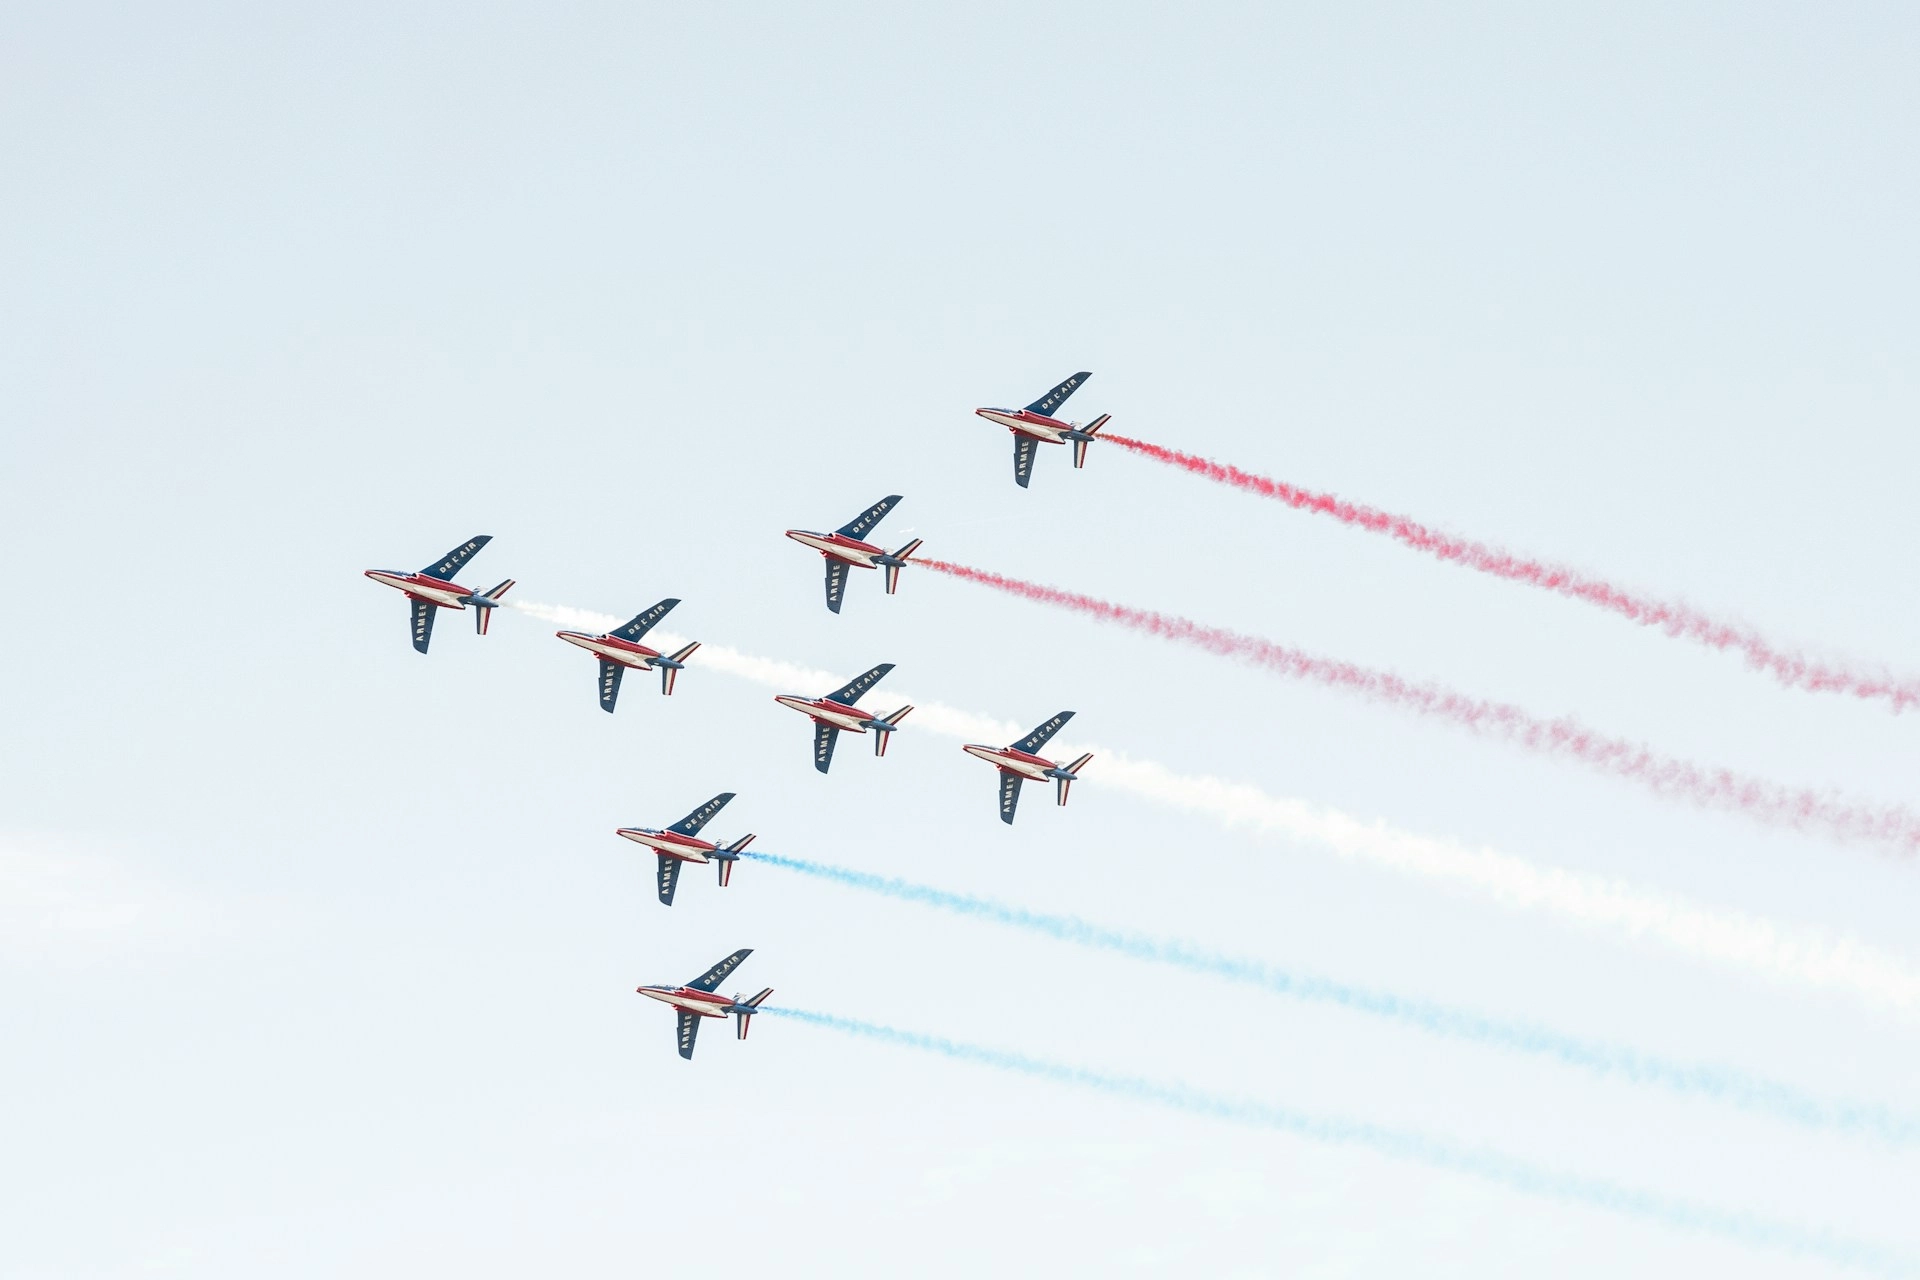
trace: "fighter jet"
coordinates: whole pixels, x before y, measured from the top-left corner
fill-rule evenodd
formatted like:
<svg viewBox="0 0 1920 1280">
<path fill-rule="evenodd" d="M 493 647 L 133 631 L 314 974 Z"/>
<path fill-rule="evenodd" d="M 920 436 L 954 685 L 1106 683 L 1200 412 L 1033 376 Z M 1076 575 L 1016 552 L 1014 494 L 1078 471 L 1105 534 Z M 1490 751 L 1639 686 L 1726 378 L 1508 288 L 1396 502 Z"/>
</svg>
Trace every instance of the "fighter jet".
<svg viewBox="0 0 1920 1280">
<path fill-rule="evenodd" d="M 658 856 L 658 897 L 662 904 L 671 906 L 682 864 L 717 862 L 719 885 L 724 888 L 729 884 L 732 866 L 755 836 L 750 833 L 724 846 L 697 838 L 698 831 L 734 797 L 735 793 L 721 793 L 666 829 L 639 828 L 619 828 L 616 834 L 654 850 Z"/>
<path fill-rule="evenodd" d="M 1023 409 L 978 408 L 977 415 L 1008 428 L 1014 436 L 1014 478 L 1020 487 L 1028 487 L 1037 446 L 1041 443 L 1072 443 L 1075 468 L 1083 468 L 1087 446 L 1111 418 L 1103 413 L 1085 427 L 1051 416 L 1091 373 L 1082 371 L 1075 374 Z"/>
<path fill-rule="evenodd" d="M 1093 756 L 1088 752 L 1065 766 L 1035 754 L 1075 714 L 1071 711 L 1062 711 L 1018 741 L 1004 748 L 973 744 L 962 746 L 966 753 L 995 765 L 999 772 L 999 807 L 1001 820 L 1009 825 L 1013 822 L 1023 780 L 1056 781 L 1058 805 L 1065 806 L 1072 782 Z"/>
<path fill-rule="evenodd" d="M 889 737 L 901 720 L 914 708 L 907 704 L 888 716 L 876 718 L 854 705 L 858 696 L 871 688 L 893 669 L 894 664 L 884 663 L 857 677 L 841 688 L 820 698 L 811 699 L 792 695 L 776 695 L 775 702 L 812 717 L 815 726 L 814 763 L 818 772 L 827 773 L 839 732 L 845 730 L 860 733 L 875 731 L 875 756 L 884 756 Z"/>
<path fill-rule="evenodd" d="M 699 977 L 682 986 L 660 985 L 641 985 L 636 992 L 669 1005 L 676 1010 L 678 1052 L 685 1059 L 692 1059 L 699 1019 L 737 1016 L 737 1038 L 743 1040 L 747 1037 L 750 1018 L 773 992 L 771 988 L 764 989 L 750 999 L 742 1000 L 737 994 L 731 998 L 713 994 L 719 983 L 751 954 L 751 949 L 740 949 L 716 964 Z"/>
<path fill-rule="evenodd" d="M 900 570 L 923 542 L 917 537 L 892 553 L 861 539 L 901 500 L 901 495 L 891 495 L 882 499 L 853 520 L 829 535 L 800 529 L 786 530 L 786 536 L 821 553 L 825 561 L 826 606 L 835 614 L 840 611 L 850 568 L 885 568 L 885 593 L 895 594 Z"/>
<path fill-rule="evenodd" d="M 477 593 L 452 581 L 452 577 L 473 555 L 490 541 L 490 535 L 480 535 L 455 548 L 439 561 L 415 573 L 393 570 L 366 570 L 365 576 L 406 593 L 411 605 L 413 647 L 420 653 L 427 654 L 434 620 L 439 608 L 461 609 L 470 606 L 476 609 L 476 634 L 487 634 L 492 610 L 500 605 L 502 597 L 516 582 L 506 579 L 485 593 Z"/>
<path fill-rule="evenodd" d="M 556 632 L 557 637 L 597 655 L 600 667 L 600 705 L 608 714 L 614 711 L 623 673 L 627 668 L 658 669 L 662 674 L 662 696 L 672 695 L 678 671 L 699 646 L 699 642 L 689 643 L 669 656 L 638 643 L 642 637 L 681 601 L 670 598 L 661 601 L 616 630 L 599 635 L 570 631 Z"/>
</svg>

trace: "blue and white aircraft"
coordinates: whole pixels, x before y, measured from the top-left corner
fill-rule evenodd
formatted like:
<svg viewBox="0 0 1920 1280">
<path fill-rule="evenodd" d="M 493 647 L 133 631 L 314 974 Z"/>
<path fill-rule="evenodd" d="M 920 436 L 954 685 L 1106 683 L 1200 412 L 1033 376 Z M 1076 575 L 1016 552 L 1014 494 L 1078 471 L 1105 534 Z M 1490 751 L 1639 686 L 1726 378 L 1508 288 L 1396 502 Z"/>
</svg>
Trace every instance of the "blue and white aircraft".
<svg viewBox="0 0 1920 1280">
<path fill-rule="evenodd" d="M 1074 711 L 1062 711 L 1013 744 L 1000 748 L 977 744 L 963 745 L 963 751 L 996 766 L 999 771 L 999 809 L 1002 822 L 1012 824 L 1023 780 L 1044 781 L 1050 779 L 1056 782 L 1058 805 L 1066 805 L 1071 784 L 1093 756 L 1087 752 L 1066 766 L 1034 754 L 1073 717 Z"/>
<path fill-rule="evenodd" d="M 622 676 L 626 668 L 658 669 L 662 676 L 662 695 L 669 696 L 673 693 L 678 670 L 683 669 L 688 658 L 700 647 L 698 642 L 691 642 L 669 656 L 639 643 L 643 636 L 681 601 L 673 597 L 659 602 L 620 628 L 600 635 L 570 631 L 556 632 L 559 638 L 593 653 L 600 661 L 600 705 L 608 714 L 614 711 Z"/>
<path fill-rule="evenodd" d="M 658 857 L 658 898 L 663 905 L 672 905 L 680 868 L 686 863 L 718 863 L 718 884 L 724 888 L 729 884 L 733 864 L 755 837 L 751 832 L 724 846 L 696 838 L 704 825 L 734 798 L 735 793 L 721 793 L 666 829 L 638 828 L 619 828 L 616 834 L 654 850 Z"/>
<path fill-rule="evenodd" d="M 1072 443 L 1075 469 L 1084 467 L 1087 446 L 1111 418 L 1104 413 L 1085 426 L 1051 416 L 1092 373 L 1083 371 L 1074 374 L 1024 409 L 978 408 L 977 415 L 1008 428 L 1014 437 L 1014 478 L 1020 487 L 1028 487 L 1037 446 L 1042 443 L 1057 444 Z"/>
<path fill-rule="evenodd" d="M 850 568 L 885 568 L 885 593 L 895 594 L 900 570 L 923 542 L 917 537 L 890 554 L 881 547 L 863 540 L 865 536 L 901 499 L 901 495 L 888 495 L 830 535 L 796 528 L 787 530 L 786 536 L 821 553 L 825 561 L 826 605 L 835 615 L 840 611 Z"/>
<path fill-rule="evenodd" d="M 366 570 L 365 576 L 406 593 L 411 605 L 413 647 L 422 654 L 427 654 L 435 615 L 440 607 L 461 610 L 469 606 L 476 609 L 476 634 L 487 634 L 491 611 L 501 604 L 501 598 L 516 582 L 510 578 L 485 592 L 476 592 L 452 581 L 452 575 L 491 540 L 489 535 L 479 535 L 452 550 L 438 561 L 415 573 L 386 570 Z"/>
<path fill-rule="evenodd" d="M 669 1005 L 676 1010 L 678 1052 L 685 1060 L 692 1057 L 700 1018 L 738 1017 L 737 1038 L 743 1040 L 747 1037 L 750 1018 L 773 992 L 770 987 L 747 1000 L 737 995 L 730 998 L 715 994 L 715 987 L 752 953 L 751 949 L 740 949 L 714 965 L 703 974 L 685 985 L 642 985 L 636 989 L 638 993 Z"/>
<path fill-rule="evenodd" d="M 883 663 L 858 676 L 841 688 L 820 698 L 808 698 L 792 695 L 776 695 L 775 702 L 807 715 L 815 722 L 814 765 L 823 774 L 828 772 L 837 737 L 842 730 L 861 733 L 871 730 L 876 734 L 875 756 L 884 756 L 890 735 L 913 707 L 909 704 L 884 717 L 875 717 L 855 705 L 856 699 L 875 685 L 893 669 L 894 664 Z"/>
</svg>

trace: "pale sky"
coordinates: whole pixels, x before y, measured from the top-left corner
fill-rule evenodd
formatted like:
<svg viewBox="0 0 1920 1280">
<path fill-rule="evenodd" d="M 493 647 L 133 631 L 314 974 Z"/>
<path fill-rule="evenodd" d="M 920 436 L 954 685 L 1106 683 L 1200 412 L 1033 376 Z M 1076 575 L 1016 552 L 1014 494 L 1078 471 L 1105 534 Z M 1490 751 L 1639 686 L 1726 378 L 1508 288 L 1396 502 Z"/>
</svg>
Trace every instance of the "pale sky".
<svg viewBox="0 0 1920 1280">
<path fill-rule="evenodd" d="M 728 991 L 775 987 L 775 1003 L 1502 1156 L 1536 1169 L 1920 1258 L 1920 1141 L 1805 1125 L 1762 1110 L 746 862 L 725 891 L 692 867 L 670 909 L 654 901 L 652 858 L 612 834 L 738 792 L 713 831 L 777 853 L 997 901 L 1632 1052 L 1920 1116 L 1920 1007 L 1754 956 L 1866 957 L 1894 982 L 1920 974 L 1915 868 L 1880 851 L 1762 827 L 1366 703 L 909 568 L 895 598 L 858 573 L 841 616 L 823 608 L 819 560 L 780 532 L 831 528 L 899 492 L 879 540 L 1379 666 L 1780 780 L 1920 806 L 1920 719 L 1780 687 L 1738 661 L 1095 444 L 1084 472 L 1052 448 L 1017 490 L 1006 436 L 971 409 L 1026 402 L 1083 368 L 1072 416 L 1387 508 L 1743 620 L 1805 650 L 1920 670 L 1918 467 L 1920 21 L 1907 6 L 656 6 L 13 5 L 0 20 L 0 544 L 10 552 L 0 674 L 0 1273 L 10 1277 L 758 1274 L 1340 1277 L 1858 1274 L 1741 1233 L 1691 1230 L 1420 1162 L 777 1018 L 705 1028 L 692 1063 L 675 1055 L 670 1014 L 633 993 L 754 947 Z M 425 659 L 409 648 L 405 603 L 360 571 L 422 566 L 474 533 L 494 535 L 461 581 L 622 619 L 674 595 L 673 633 L 705 642 L 668 700 L 637 674 L 603 715 L 592 662 L 528 613 L 442 618 Z M 845 677 L 896 662 L 870 706 L 937 703 L 878 760 L 854 739 L 817 775 L 807 727 L 719 648 Z M 1065 708 L 1095 757 L 1065 810 L 1030 786 L 1012 828 L 997 821 L 992 773 L 945 731 L 966 714 L 1028 727 Z M 1147 795 L 1151 769 L 1232 783 L 1322 825 L 1233 823 Z M 1314 835 L 1350 818 L 1376 854 Z M 1563 904 L 1634 903 L 1604 920 Z"/>
</svg>

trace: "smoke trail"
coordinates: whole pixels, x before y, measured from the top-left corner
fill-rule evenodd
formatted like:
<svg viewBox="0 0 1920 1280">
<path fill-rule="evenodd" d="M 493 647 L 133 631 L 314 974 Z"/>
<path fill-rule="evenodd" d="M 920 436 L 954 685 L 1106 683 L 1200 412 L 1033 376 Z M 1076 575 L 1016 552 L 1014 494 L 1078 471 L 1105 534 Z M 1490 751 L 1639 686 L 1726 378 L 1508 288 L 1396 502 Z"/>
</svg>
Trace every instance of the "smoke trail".
<svg viewBox="0 0 1920 1280">
<path fill-rule="evenodd" d="M 1317 1116 L 1282 1107 L 1205 1092 L 1186 1085 L 1100 1071 L 836 1015 L 792 1008 L 763 1007 L 761 1012 L 868 1039 L 1252 1127 L 1270 1129 L 1321 1143 L 1361 1148 L 1449 1172 L 1476 1177 L 1511 1190 L 1606 1210 L 1648 1222 L 1722 1237 L 1752 1247 L 1769 1248 L 1896 1276 L 1920 1274 L 1920 1264 L 1901 1251 L 1819 1230 L 1782 1223 L 1748 1213 L 1698 1204 L 1595 1178 L 1548 1169 L 1489 1149 L 1459 1145 L 1432 1136 L 1337 1116 Z"/>
<path fill-rule="evenodd" d="M 1541 912 L 1633 942 L 1654 944 L 1744 973 L 1811 988 L 1836 990 L 1877 1009 L 1910 1017 L 1920 1010 L 1920 972 L 1904 957 L 1845 936 L 1796 931 L 1753 913 L 1698 905 L 1606 877 L 1538 864 L 1517 855 L 1409 832 L 1227 779 L 1181 773 L 1097 744 L 1077 743 L 1072 750 L 1094 750 L 1099 756 L 1098 786 L 1130 793 L 1148 802 L 1381 868 L 1449 885 L 1511 909 Z M 695 665 L 782 692 L 832 689 L 846 676 L 801 668 L 708 642 L 695 657 Z M 1014 741 L 1025 727 L 902 694 L 917 706 L 908 734 L 929 732 L 964 741 Z M 512 607 L 532 617 L 583 630 L 607 631 L 625 619 L 564 606 L 514 600 Z M 655 631 L 663 646 L 678 647 L 688 638 Z"/>
<path fill-rule="evenodd" d="M 1791 1085 L 1708 1064 L 1689 1064 L 1573 1037 L 1538 1024 L 1500 1019 L 1307 974 L 1294 974 L 1251 959 L 1230 956 L 1182 941 L 1104 927 L 1077 917 L 1036 912 L 986 898 L 949 891 L 908 881 L 783 855 L 745 851 L 746 858 L 830 882 L 1047 936 L 1056 940 L 1262 988 L 1280 995 L 1327 1004 L 1409 1025 L 1431 1034 L 1462 1039 L 1501 1049 L 1552 1058 L 1566 1066 L 1700 1096 L 1809 1127 L 1871 1133 L 1893 1142 L 1910 1143 L 1920 1137 L 1920 1122 L 1872 1104 L 1823 1099 Z"/>
<path fill-rule="evenodd" d="M 1039 603 L 1051 605 L 1247 663 L 1275 673 L 1355 693 L 1543 754 L 1575 760 L 1606 774 L 1636 781 L 1657 793 L 1708 808 L 1742 813 L 1769 824 L 1822 832 L 1841 840 L 1884 844 L 1905 855 L 1920 851 L 1920 814 L 1898 805 L 1873 805 L 1655 753 L 1642 745 L 1601 734 L 1568 717 L 1541 719 L 1513 705 L 1469 697 L 1437 685 L 1408 681 L 1397 675 L 1323 657 L 1217 627 L 940 560 L 922 558 L 917 565 Z"/>
<path fill-rule="evenodd" d="M 1778 647 L 1749 628 L 1719 620 L 1682 603 L 1652 599 L 1567 567 L 1519 557 L 1496 547 L 1436 531 L 1409 518 L 1244 471 L 1236 467 L 1109 432 L 1101 439 L 1209 479 L 1386 536 L 1437 558 L 1592 604 L 1635 622 L 1719 650 L 1739 651 L 1752 667 L 1764 671 L 1784 685 L 1811 691 L 1834 692 L 1888 703 L 1896 713 L 1920 705 L 1920 679 L 1869 673 L 1838 664 L 1818 662 Z"/>
</svg>

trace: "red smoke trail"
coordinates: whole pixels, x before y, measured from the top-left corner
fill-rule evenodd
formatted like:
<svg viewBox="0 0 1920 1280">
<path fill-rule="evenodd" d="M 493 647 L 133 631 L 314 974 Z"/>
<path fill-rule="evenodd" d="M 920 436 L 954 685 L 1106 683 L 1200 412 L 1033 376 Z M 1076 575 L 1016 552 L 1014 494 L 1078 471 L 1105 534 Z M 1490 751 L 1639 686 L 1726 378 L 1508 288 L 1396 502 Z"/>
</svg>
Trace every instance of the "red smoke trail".
<svg viewBox="0 0 1920 1280">
<path fill-rule="evenodd" d="M 1791 687 L 1887 701 L 1896 712 L 1920 705 L 1920 680 L 1862 673 L 1781 650 L 1751 630 L 1712 618 L 1686 605 L 1647 598 L 1569 568 L 1521 558 L 1491 546 L 1435 531 L 1409 518 L 1306 489 L 1183 452 L 1111 433 L 1099 438 L 1201 476 L 1393 538 L 1415 549 L 1501 578 L 1524 583 L 1599 606 L 1638 623 L 1721 650 L 1735 650 L 1744 654 L 1749 664 Z"/>
<path fill-rule="evenodd" d="M 1771 824 L 1822 831 L 1843 840 L 1878 842 L 1909 854 L 1920 851 L 1920 815 L 1901 806 L 1877 806 L 1657 754 L 1643 746 L 1599 733 L 1570 718 L 1540 719 L 1513 705 L 1473 698 L 1437 685 L 1411 682 L 1393 674 L 1313 655 L 1264 640 L 1154 611 L 1130 607 L 949 562 L 918 557 L 918 565 L 1032 601 L 1052 605 L 1293 677 L 1353 692 L 1547 755 L 1571 758 L 1601 772 L 1637 781 L 1658 793 L 1709 808 L 1737 811 Z"/>
</svg>

